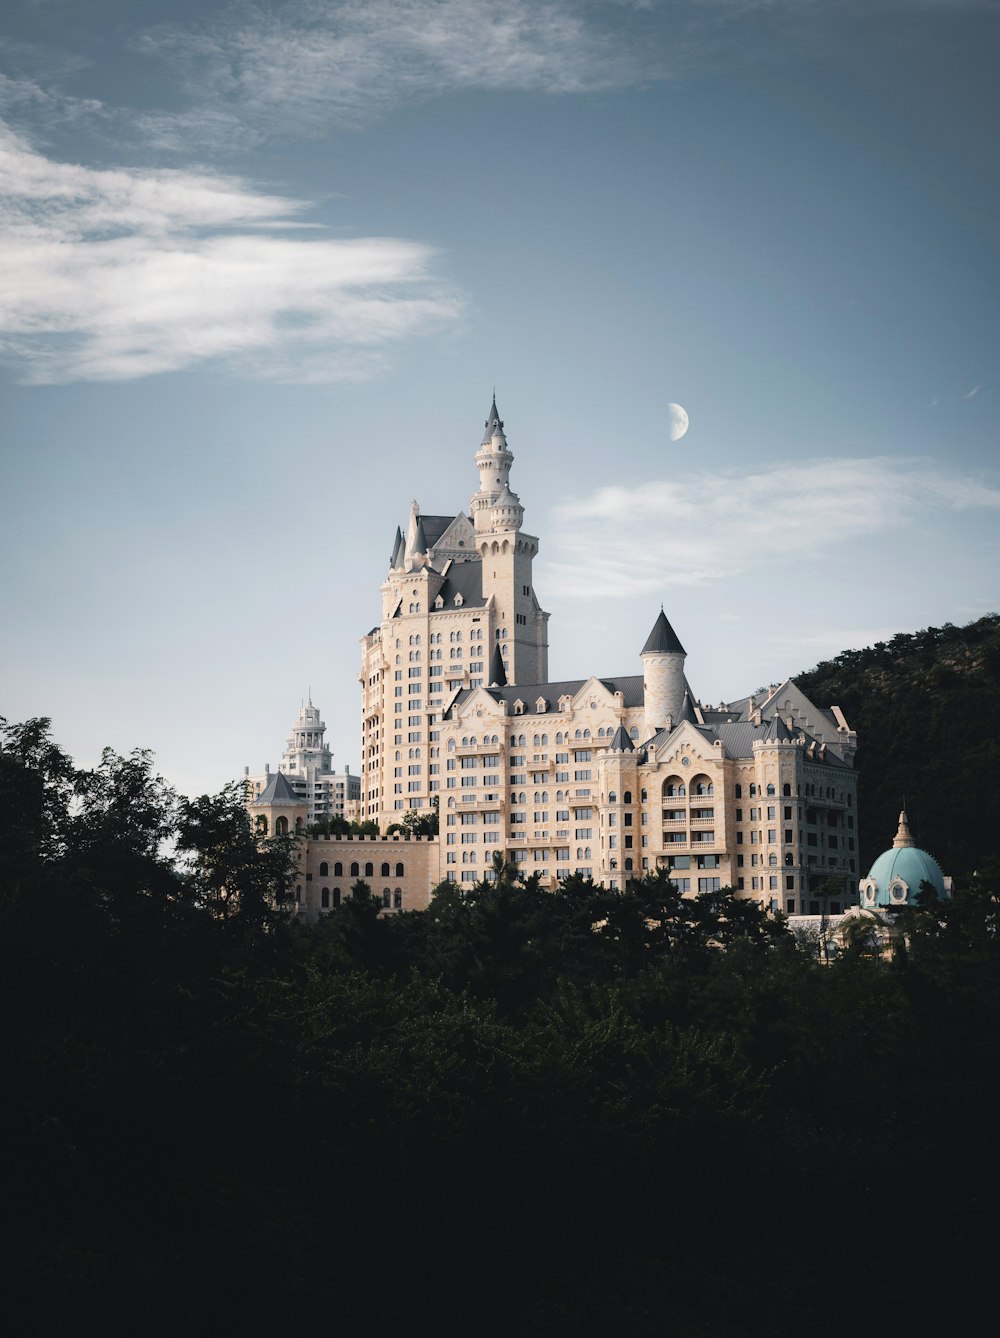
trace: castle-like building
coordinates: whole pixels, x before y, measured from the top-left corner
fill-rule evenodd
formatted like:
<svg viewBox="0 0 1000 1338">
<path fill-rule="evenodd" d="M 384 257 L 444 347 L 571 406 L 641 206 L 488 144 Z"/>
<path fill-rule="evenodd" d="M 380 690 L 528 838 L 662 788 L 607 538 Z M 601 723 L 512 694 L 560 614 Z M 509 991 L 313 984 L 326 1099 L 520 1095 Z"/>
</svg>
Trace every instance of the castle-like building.
<svg viewBox="0 0 1000 1338">
<path fill-rule="evenodd" d="M 549 888 L 573 873 L 619 889 L 634 877 L 666 868 L 682 891 L 694 893 L 727 887 L 790 915 L 819 911 L 821 894 L 833 914 L 856 902 L 858 879 L 856 737 L 838 707 L 818 708 L 789 680 L 754 698 L 703 706 L 686 678 L 686 651 L 661 608 L 629 674 L 548 681 L 548 618 L 535 591 L 532 568 L 539 540 L 522 528 L 524 509 L 509 483 L 513 459 L 494 398 L 475 460 L 480 480 L 467 514 L 426 514 L 413 502 L 405 531 L 397 527 L 387 576 L 381 586 L 381 621 L 362 638 L 361 684 L 363 725 L 360 811 L 384 831 L 411 811 L 440 810 L 438 838 L 373 840 L 329 839 L 304 843 L 299 906 L 310 918 L 348 894 L 352 880 L 363 877 L 389 910 L 426 907 L 432 887 L 444 879 L 470 885 L 491 877 L 496 853 Z M 306 809 L 288 785 L 279 795 L 262 788 L 251 808 L 265 824 L 303 825 Z"/>
<path fill-rule="evenodd" d="M 305 821 L 309 825 L 331 818 L 351 819 L 357 816 L 360 798 L 360 777 L 351 774 L 349 766 L 342 772 L 334 772 L 331 747 L 325 741 L 326 726 L 309 696 L 309 701 L 303 703 L 289 735 L 277 770 L 286 778 L 288 790 L 306 803 Z M 259 800 L 266 792 L 273 796 L 276 782 L 268 764 L 263 772 L 252 776 L 246 767 L 243 780 L 251 799 Z"/>
</svg>

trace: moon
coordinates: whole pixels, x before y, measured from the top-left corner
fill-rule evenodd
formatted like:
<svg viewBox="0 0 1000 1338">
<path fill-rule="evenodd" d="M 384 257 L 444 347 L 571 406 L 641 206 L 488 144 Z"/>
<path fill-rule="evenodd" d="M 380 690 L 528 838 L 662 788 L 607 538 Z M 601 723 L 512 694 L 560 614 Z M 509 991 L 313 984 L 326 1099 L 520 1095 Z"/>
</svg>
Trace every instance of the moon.
<svg viewBox="0 0 1000 1338">
<path fill-rule="evenodd" d="M 669 423 L 669 434 L 671 442 L 676 442 L 685 436 L 689 426 L 689 417 L 687 412 L 681 405 L 674 403 L 668 403 L 667 408 Z"/>
</svg>

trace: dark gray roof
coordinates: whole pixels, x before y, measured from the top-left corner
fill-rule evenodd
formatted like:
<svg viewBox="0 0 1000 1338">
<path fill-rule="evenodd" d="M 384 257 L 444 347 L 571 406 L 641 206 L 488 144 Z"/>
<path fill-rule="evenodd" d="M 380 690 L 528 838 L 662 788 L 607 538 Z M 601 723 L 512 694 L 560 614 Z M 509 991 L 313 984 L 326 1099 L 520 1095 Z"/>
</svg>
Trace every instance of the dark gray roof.
<svg viewBox="0 0 1000 1338">
<path fill-rule="evenodd" d="M 495 426 L 499 426 L 502 433 L 503 429 L 503 424 L 499 417 L 494 393 L 494 396 L 489 414 L 485 424 L 485 430 L 482 444 L 487 445 L 490 443 Z"/>
<path fill-rule="evenodd" d="M 488 680 L 491 686 L 503 687 L 507 685 L 506 672 L 504 666 L 500 645 L 495 643 L 491 660 Z"/>
<path fill-rule="evenodd" d="M 433 548 L 454 521 L 456 516 L 436 515 L 421 515 L 418 520 L 423 527 L 423 531 L 428 548 Z"/>
<path fill-rule="evenodd" d="M 662 607 L 641 653 L 672 653 L 686 655 L 684 649 L 668 621 Z"/>
<path fill-rule="evenodd" d="M 438 594 L 448 606 L 453 606 L 455 595 L 461 593 L 464 607 L 483 607 L 485 602 L 482 590 L 482 563 L 477 560 L 453 562 L 439 590 Z"/>
<path fill-rule="evenodd" d="M 426 554 L 428 547 L 427 540 L 422 518 L 418 518 L 414 533 L 414 538 L 412 548 L 412 552 L 416 554 Z"/>
<path fill-rule="evenodd" d="M 404 543 L 401 529 L 397 526 L 395 538 L 390 561 L 390 569 L 393 569 L 400 565 L 404 549 Z"/>
<path fill-rule="evenodd" d="M 251 803 L 261 805 L 278 805 L 282 804 L 306 806 L 307 801 L 296 794 L 283 773 L 275 772 L 271 776 L 266 788 Z"/>
<path fill-rule="evenodd" d="M 786 742 L 795 737 L 780 716 L 776 714 L 766 722 L 762 733 L 757 736 L 767 741 L 773 741 Z"/>
<path fill-rule="evenodd" d="M 609 751 L 618 753 L 622 753 L 635 751 L 634 745 L 628 733 L 625 729 L 623 725 L 619 725 L 609 747 Z"/>
<path fill-rule="evenodd" d="M 685 721 L 693 723 L 698 723 L 690 693 L 686 689 L 678 718 L 678 722 Z"/>
<path fill-rule="evenodd" d="M 557 711 L 560 697 L 567 695 L 573 697 L 591 680 L 587 678 L 537 684 L 518 684 L 484 689 L 497 701 L 506 700 L 510 706 L 519 700 L 529 707 L 529 714 L 533 714 L 535 704 L 540 697 L 546 702 L 546 711 Z M 643 675 L 634 675 L 615 678 L 602 678 L 598 679 L 611 693 L 622 692 L 624 705 L 628 707 L 638 707 L 643 705 Z M 462 702 L 473 689 L 464 689 L 458 695 L 455 702 Z"/>
</svg>

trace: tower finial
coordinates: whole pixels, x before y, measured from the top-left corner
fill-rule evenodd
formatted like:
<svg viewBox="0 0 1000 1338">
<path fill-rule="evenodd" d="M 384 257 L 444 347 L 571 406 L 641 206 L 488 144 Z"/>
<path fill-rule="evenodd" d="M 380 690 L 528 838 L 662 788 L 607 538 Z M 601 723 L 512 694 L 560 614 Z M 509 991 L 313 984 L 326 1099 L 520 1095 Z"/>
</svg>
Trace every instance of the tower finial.
<svg viewBox="0 0 1000 1338">
<path fill-rule="evenodd" d="M 902 848 L 913 847 L 915 844 L 909 829 L 907 815 L 904 806 L 899 815 L 899 821 L 897 833 L 893 841 L 893 848 L 897 849 Z"/>
</svg>

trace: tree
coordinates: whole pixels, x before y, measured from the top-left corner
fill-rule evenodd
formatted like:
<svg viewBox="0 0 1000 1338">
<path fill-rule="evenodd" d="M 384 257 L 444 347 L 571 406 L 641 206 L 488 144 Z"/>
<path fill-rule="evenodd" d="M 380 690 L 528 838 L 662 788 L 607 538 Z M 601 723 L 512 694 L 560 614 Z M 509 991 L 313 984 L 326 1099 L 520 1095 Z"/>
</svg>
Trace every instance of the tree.
<svg viewBox="0 0 1000 1338">
<path fill-rule="evenodd" d="M 240 785 L 233 782 L 216 795 L 181 801 L 177 828 L 176 849 L 184 859 L 183 868 L 200 903 L 221 920 L 236 920 L 249 931 L 268 928 L 276 911 L 286 904 L 294 879 L 297 836 L 263 837 L 252 830 L 249 814 L 243 802 Z"/>
</svg>

